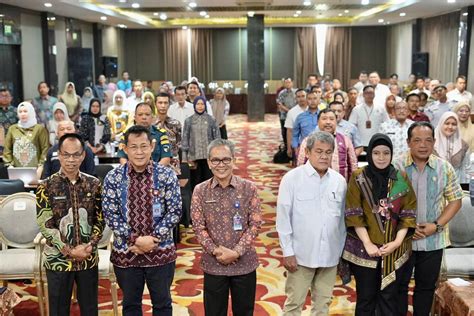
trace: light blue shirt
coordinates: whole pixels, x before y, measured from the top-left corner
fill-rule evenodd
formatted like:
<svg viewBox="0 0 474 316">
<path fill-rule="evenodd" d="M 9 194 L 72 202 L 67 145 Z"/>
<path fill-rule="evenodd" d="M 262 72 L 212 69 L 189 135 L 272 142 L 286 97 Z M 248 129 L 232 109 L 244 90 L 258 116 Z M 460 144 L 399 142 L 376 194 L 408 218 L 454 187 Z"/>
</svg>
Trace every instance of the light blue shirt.
<svg viewBox="0 0 474 316">
<path fill-rule="evenodd" d="M 292 143 L 291 146 L 296 149 L 302 142 L 302 140 L 315 130 L 318 124 L 318 118 L 319 110 L 313 114 L 308 110 L 298 115 L 294 124 L 293 129 Z"/>
<path fill-rule="evenodd" d="M 280 184 L 277 206 L 276 228 L 279 235 L 280 244 L 284 256 L 295 256 L 298 265 L 312 268 L 337 266 L 342 253 L 346 236 L 346 229 L 344 220 L 345 198 L 347 187 L 344 177 L 332 169 L 328 169 L 325 175 L 321 177 L 308 161 L 305 165 L 300 166 L 288 172 L 283 178 Z"/>
<path fill-rule="evenodd" d="M 117 82 L 117 87 L 118 89 L 123 91 L 127 93 L 127 92 L 131 91 L 132 87 L 132 85 L 131 80 L 127 80 L 126 82 L 122 80 L 121 80 Z"/>
<path fill-rule="evenodd" d="M 359 131 L 358 130 L 355 125 L 351 123 L 346 120 L 342 119 L 337 125 L 336 131 L 346 136 L 351 140 L 354 147 L 354 148 L 363 147 Z"/>
</svg>

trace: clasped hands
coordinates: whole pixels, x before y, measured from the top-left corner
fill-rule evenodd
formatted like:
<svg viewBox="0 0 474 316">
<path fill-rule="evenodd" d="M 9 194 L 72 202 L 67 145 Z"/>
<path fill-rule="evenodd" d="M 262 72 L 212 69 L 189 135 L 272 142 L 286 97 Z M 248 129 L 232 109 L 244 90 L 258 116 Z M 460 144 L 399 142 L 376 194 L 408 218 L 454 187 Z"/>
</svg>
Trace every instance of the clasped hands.
<svg viewBox="0 0 474 316">
<path fill-rule="evenodd" d="M 372 242 L 368 243 L 364 243 L 364 247 L 367 253 L 370 257 L 377 257 L 386 256 L 390 254 L 398 248 L 399 248 L 401 244 L 396 241 L 392 241 L 379 247 L 372 243 Z"/>
<path fill-rule="evenodd" d="M 81 244 L 73 248 L 72 249 L 69 254 L 71 258 L 75 261 L 82 261 L 86 259 L 91 255 L 93 247 L 90 243 L 86 243 L 88 244 Z"/>
<path fill-rule="evenodd" d="M 129 248 L 130 251 L 135 254 L 139 255 L 147 253 L 152 251 L 155 247 L 158 242 L 159 244 L 159 239 L 153 236 L 139 236 L 135 241 L 134 245 L 130 247 Z"/>
<path fill-rule="evenodd" d="M 211 253 L 215 256 L 219 263 L 226 265 L 228 265 L 236 262 L 239 257 L 239 256 L 238 252 L 223 246 L 219 246 Z"/>
</svg>

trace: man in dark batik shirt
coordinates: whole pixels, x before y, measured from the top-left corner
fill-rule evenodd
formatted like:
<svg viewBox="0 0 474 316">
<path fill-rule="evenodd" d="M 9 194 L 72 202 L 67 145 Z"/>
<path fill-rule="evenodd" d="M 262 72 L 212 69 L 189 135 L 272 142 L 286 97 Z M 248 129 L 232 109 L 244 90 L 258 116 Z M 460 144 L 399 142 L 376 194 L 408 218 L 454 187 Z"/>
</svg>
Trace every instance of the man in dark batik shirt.
<svg viewBox="0 0 474 316">
<path fill-rule="evenodd" d="M 61 166 L 60 171 L 50 176 L 39 186 L 36 194 L 37 204 L 37 219 L 40 230 L 47 241 L 42 255 L 48 283 L 49 301 L 49 311 L 51 316 L 58 315 L 70 315 L 70 302 L 74 282 L 77 286 L 77 295 L 82 315 L 98 315 L 98 260 L 97 245 L 102 236 L 104 225 L 101 203 L 101 184 L 97 178 L 80 172 L 79 168 L 85 157 L 85 144 L 78 134 L 66 134 L 59 139 L 59 159 Z"/>
</svg>

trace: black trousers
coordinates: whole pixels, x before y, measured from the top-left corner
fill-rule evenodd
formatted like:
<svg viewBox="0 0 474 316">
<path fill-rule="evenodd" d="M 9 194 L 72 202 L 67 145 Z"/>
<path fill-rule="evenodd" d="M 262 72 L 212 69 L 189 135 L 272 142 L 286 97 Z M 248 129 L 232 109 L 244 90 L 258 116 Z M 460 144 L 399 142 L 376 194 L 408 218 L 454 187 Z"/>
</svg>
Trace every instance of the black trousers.
<svg viewBox="0 0 474 316">
<path fill-rule="evenodd" d="M 413 299 L 413 304 L 414 316 L 427 316 L 430 312 L 437 280 L 439 276 L 443 252 L 443 248 L 439 250 L 431 251 L 413 251 L 413 252 L 408 262 L 402 268 L 402 276 L 399 289 L 398 308 L 399 315 L 405 316 L 407 314 L 408 306 L 408 288 L 414 267 L 414 273 L 415 285 Z"/>
<path fill-rule="evenodd" d="M 232 311 L 234 316 L 252 316 L 254 312 L 254 308 L 256 288 L 256 270 L 248 274 L 235 276 L 229 276 L 213 275 L 204 273 L 204 300 L 205 316 L 227 316 L 229 292 L 230 291 L 232 303 Z"/>
<path fill-rule="evenodd" d="M 74 282 L 77 284 L 77 297 L 80 308 L 81 315 L 93 316 L 98 314 L 98 267 L 86 270 L 80 271 L 57 272 L 59 271 L 46 270 L 48 285 L 49 315 L 52 316 L 70 316 L 70 306 L 72 293 Z"/>
<path fill-rule="evenodd" d="M 351 263 L 350 268 L 356 280 L 356 287 L 357 299 L 355 315 L 359 316 L 360 315 L 368 316 L 379 315 L 387 316 L 396 315 L 398 291 L 400 279 L 402 273 L 400 268 L 396 272 L 396 280 L 382 290 L 380 289 L 381 285 L 381 261 L 380 259 L 376 269 L 359 266 Z"/>
<path fill-rule="evenodd" d="M 118 283 L 123 293 L 123 316 L 139 316 L 143 315 L 142 310 L 142 300 L 145 282 L 149 291 L 153 307 L 152 316 L 172 316 L 172 302 L 170 289 L 174 276 L 175 262 L 170 263 L 162 266 L 141 268 L 139 267 L 121 268 L 114 266 L 114 270 L 117 278 Z"/>
<path fill-rule="evenodd" d="M 280 119 L 281 130 L 281 134 L 282 136 L 283 142 L 285 145 L 286 148 L 288 146 L 287 141 L 287 136 L 286 138 L 287 133 L 287 129 L 285 126 L 284 128 L 285 120 Z"/>
<path fill-rule="evenodd" d="M 228 139 L 226 127 L 225 123 L 223 126 L 218 129 L 220 129 L 220 133 L 221 139 Z"/>
<path fill-rule="evenodd" d="M 209 179 L 212 178 L 213 175 L 209 167 L 206 159 L 198 159 L 200 160 L 195 160 L 196 168 L 190 170 L 191 179 L 192 191 L 196 185 Z"/>
</svg>

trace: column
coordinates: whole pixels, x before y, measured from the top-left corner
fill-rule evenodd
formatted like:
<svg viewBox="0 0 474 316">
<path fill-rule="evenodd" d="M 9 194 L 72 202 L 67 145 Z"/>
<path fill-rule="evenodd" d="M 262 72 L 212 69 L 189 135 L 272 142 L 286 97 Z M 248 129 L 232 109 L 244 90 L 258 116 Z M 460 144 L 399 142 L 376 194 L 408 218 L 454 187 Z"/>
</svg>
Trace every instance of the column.
<svg viewBox="0 0 474 316">
<path fill-rule="evenodd" d="M 252 17 L 247 17 L 247 49 L 248 89 L 248 121 L 252 122 L 263 121 L 265 112 L 264 78 L 264 15 L 255 15 Z"/>
</svg>

